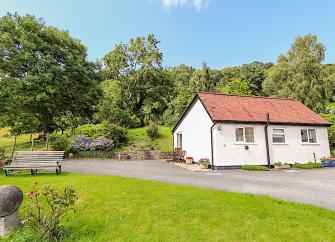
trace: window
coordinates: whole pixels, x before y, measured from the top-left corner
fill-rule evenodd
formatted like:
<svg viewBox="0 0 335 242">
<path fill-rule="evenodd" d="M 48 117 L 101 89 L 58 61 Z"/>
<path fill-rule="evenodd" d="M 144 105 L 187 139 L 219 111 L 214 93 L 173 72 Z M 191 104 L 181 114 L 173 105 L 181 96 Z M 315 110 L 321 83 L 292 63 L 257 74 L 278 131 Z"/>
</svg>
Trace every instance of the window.
<svg viewBox="0 0 335 242">
<path fill-rule="evenodd" d="M 178 133 L 177 136 L 177 148 L 181 148 L 182 150 L 182 133 Z"/>
<path fill-rule="evenodd" d="M 244 136 L 243 132 L 244 134 L 243 128 L 236 128 L 236 141 L 239 142 L 243 142 L 244 140 Z"/>
<path fill-rule="evenodd" d="M 314 129 L 302 129 L 301 132 L 301 137 L 302 143 L 317 143 L 316 134 L 316 130 Z"/>
<path fill-rule="evenodd" d="M 283 128 L 274 128 L 272 131 L 272 139 L 273 143 L 285 143 L 286 139 L 285 141 L 285 129 Z"/>
<path fill-rule="evenodd" d="M 252 127 L 244 127 L 240 128 L 236 128 L 235 132 L 236 136 L 236 142 L 240 142 L 253 143 L 254 141 L 254 128 Z"/>
</svg>

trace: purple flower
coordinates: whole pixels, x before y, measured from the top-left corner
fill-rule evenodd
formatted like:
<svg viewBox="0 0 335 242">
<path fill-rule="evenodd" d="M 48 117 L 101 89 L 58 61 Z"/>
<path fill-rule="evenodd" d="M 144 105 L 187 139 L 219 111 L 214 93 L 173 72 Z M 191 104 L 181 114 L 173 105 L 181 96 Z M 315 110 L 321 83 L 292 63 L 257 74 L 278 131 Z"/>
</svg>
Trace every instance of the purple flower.
<svg viewBox="0 0 335 242">
<path fill-rule="evenodd" d="M 91 140 L 88 136 L 84 135 L 79 135 L 72 141 L 71 145 L 73 149 L 73 150 L 78 151 L 86 151 L 90 149 Z"/>
<path fill-rule="evenodd" d="M 114 147 L 114 143 L 112 139 L 110 139 L 103 137 L 99 137 L 97 138 L 91 142 L 90 147 L 91 150 L 110 150 Z"/>
</svg>

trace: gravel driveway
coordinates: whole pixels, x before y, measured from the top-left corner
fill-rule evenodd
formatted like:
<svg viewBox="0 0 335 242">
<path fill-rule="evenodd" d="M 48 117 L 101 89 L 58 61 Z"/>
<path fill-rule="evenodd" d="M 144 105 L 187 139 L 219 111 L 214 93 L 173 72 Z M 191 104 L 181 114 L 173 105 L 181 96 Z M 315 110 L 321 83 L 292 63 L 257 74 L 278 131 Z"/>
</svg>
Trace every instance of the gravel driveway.
<svg viewBox="0 0 335 242">
<path fill-rule="evenodd" d="M 333 210 L 335 210 L 335 168 L 330 168 L 307 170 L 287 170 L 277 171 L 273 170 L 269 172 L 235 170 L 194 172 L 176 166 L 172 164 L 166 164 L 165 161 L 138 161 L 98 160 L 68 160 L 63 163 L 63 171 L 86 174 L 93 174 L 112 175 L 168 182 L 178 184 L 190 185 L 214 189 L 237 192 L 269 195 L 278 198 L 307 204 L 311 204 Z"/>
</svg>

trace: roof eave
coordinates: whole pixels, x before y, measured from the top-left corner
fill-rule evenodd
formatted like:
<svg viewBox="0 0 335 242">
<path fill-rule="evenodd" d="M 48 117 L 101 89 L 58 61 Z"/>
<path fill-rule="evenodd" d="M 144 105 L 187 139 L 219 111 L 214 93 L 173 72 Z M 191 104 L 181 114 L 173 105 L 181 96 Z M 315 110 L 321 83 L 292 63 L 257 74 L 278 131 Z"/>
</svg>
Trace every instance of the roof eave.
<svg viewBox="0 0 335 242">
<path fill-rule="evenodd" d="M 308 123 L 290 122 L 271 122 L 270 120 L 270 125 L 283 125 L 302 126 L 308 126 L 325 127 L 329 127 L 333 124 L 327 123 Z M 259 121 L 241 120 L 220 120 L 214 119 L 213 121 L 220 123 L 234 123 L 253 124 L 265 124 L 268 122 L 266 121 Z"/>
</svg>

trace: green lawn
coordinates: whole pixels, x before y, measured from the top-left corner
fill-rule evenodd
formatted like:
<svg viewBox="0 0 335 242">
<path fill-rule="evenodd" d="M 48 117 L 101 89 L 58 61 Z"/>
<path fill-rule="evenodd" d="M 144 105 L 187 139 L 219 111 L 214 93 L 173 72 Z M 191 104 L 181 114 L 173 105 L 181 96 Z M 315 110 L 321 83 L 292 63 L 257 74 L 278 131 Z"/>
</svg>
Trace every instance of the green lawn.
<svg viewBox="0 0 335 242">
<path fill-rule="evenodd" d="M 9 129 L 7 128 L 0 128 L 0 147 L 5 149 L 5 152 L 8 157 L 11 153 L 13 145 L 14 137 L 10 136 Z M 26 135 L 21 135 L 17 137 L 16 146 L 16 150 L 26 151 L 27 150 L 31 150 L 30 135 L 28 134 L 24 134 Z M 34 146 L 34 150 L 45 150 L 45 143 L 43 142 L 35 142 Z M 39 135 L 34 133 L 33 137 L 35 138 Z"/>
<path fill-rule="evenodd" d="M 151 140 L 147 135 L 146 131 L 146 127 L 140 128 L 130 129 L 128 133 L 129 137 L 128 146 L 124 147 L 124 149 L 128 149 L 130 145 L 134 146 L 139 149 L 147 148 L 151 148 L 156 149 L 163 151 L 171 151 L 172 149 L 172 137 L 171 132 L 172 132 L 170 127 L 166 127 L 160 126 L 159 129 L 159 136 L 156 140 Z"/>
<path fill-rule="evenodd" d="M 15 184 L 22 188 L 25 195 L 32 187 L 33 181 L 50 184 L 60 188 L 70 184 L 78 191 L 80 197 L 75 214 L 67 218 L 64 224 L 66 229 L 67 241 L 335 241 L 334 233 L 335 213 L 321 208 L 282 201 L 263 196 L 239 194 L 165 183 L 118 177 L 69 174 L 57 175 L 40 175 L 33 177 L 26 175 L 18 175 L 10 177 L 0 176 L 0 184 Z M 24 230 L 18 230 L 11 239 L 11 241 L 34 241 Z"/>
</svg>

